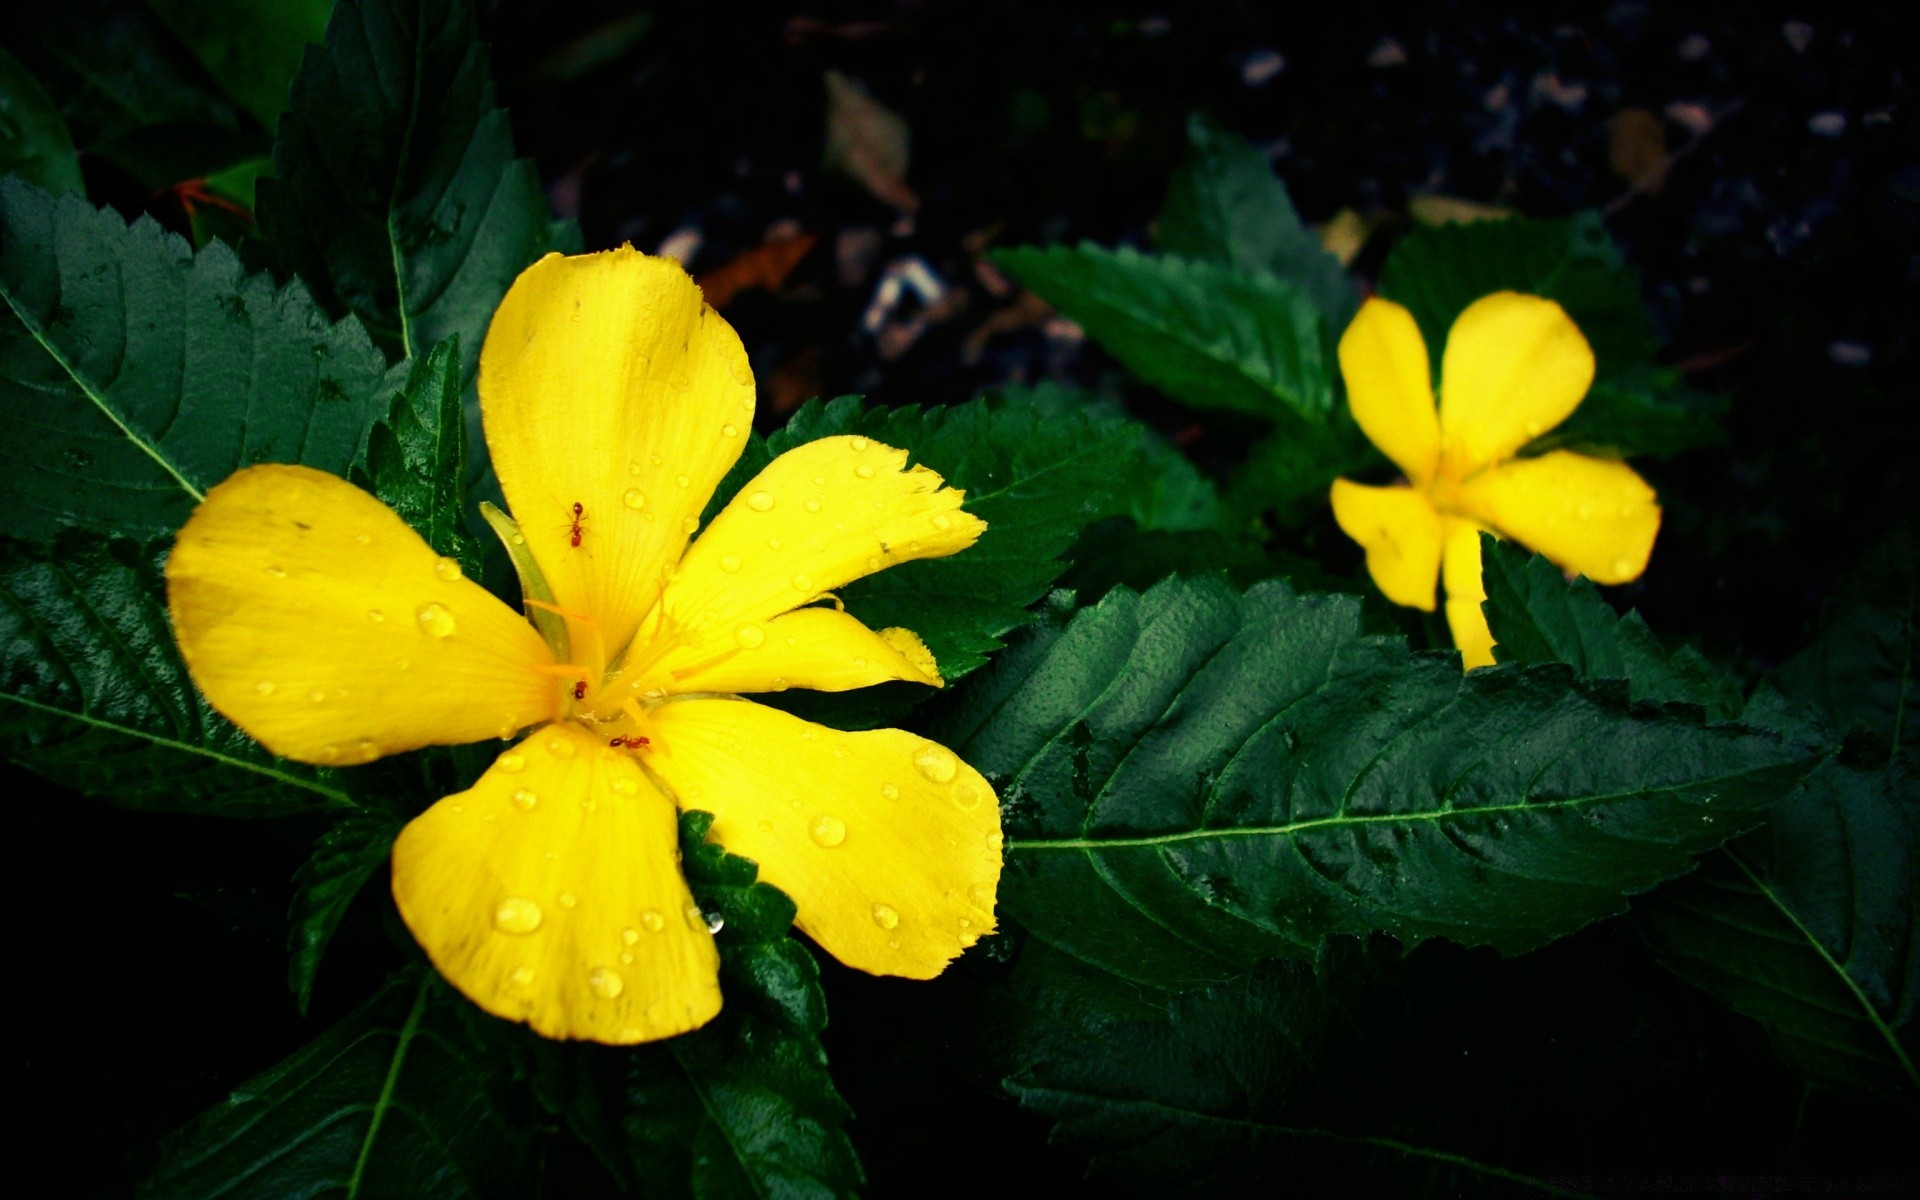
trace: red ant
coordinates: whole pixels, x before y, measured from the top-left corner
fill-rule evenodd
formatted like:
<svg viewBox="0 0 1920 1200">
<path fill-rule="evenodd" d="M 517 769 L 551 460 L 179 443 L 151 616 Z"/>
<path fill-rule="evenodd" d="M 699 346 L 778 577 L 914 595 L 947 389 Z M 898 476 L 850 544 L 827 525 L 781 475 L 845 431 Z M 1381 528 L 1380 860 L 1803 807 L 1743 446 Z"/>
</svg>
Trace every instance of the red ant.
<svg viewBox="0 0 1920 1200">
<path fill-rule="evenodd" d="M 582 679 L 575 682 L 572 689 L 572 696 L 575 701 L 583 701 L 586 697 L 589 685 L 587 680 Z"/>
<path fill-rule="evenodd" d="M 609 740 L 609 746 L 613 748 L 622 748 L 637 749 L 650 745 L 650 740 L 645 736 L 617 736 Z"/>
<path fill-rule="evenodd" d="M 585 513 L 583 503 L 576 501 L 571 504 L 570 544 L 573 549 L 581 547 L 584 533 L 583 524 Z"/>
</svg>

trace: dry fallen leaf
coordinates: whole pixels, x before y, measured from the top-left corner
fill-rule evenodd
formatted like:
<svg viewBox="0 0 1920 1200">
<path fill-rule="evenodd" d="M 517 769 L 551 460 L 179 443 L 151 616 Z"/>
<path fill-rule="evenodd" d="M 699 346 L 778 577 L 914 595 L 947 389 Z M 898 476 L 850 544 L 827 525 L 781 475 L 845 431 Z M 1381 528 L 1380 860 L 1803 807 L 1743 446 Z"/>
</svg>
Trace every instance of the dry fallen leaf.
<svg viewBox="0 0 1920 1200">
<path fill-rule="evenodd" d="M 1316 231 L 1323 247 L 1336 258 L 1343 267 L 1350 267 L 1380 221 L 1363 216 L 1351 207 L 1342 209 L 1326 222 L 1318 227 Z"/>
<path fill-rule="evenodd" d="M 1648 193 L 1657 192 L 1662 185 L 1670 160 L 1664 125 L 1658 117 L 1645 109 L 1631 108 L 1614 114 L 1607 122 L 1609 140 L 1608 155 L 1611 169 L 1637 191 Z"/>
<path fill-rule="evenodd" d="M 696 280 L 708 304 L 717 309 L 725 308 L 740 292 L 758 287 L 777 293 L 789 275 L 816 243 L 817 239 L 812 233 L 794 236 L 777 237 L 737 255 L 722 266 L 698 276 Z"/>
<path fill-rule="evenodd" d="M 1429 226 L 1505 219 L 1517 214 L 1513 209 L 1460 198 L 1436 194 L 1412 196 L 1408 202 L 1408 212 L 1417 223 Z"/>
<path fill-rule="evenodd" d="M 906 120 L 871 97 L 859 83 L 834 70 L 825 73 L 828 102 L 827 126 L 823 159 L 826 166 L 844 172 L 884 203 L 908 213 L 916 211 L 921 201 L 904 180 L 909 161 L 909 129 Z"/>
</svg>

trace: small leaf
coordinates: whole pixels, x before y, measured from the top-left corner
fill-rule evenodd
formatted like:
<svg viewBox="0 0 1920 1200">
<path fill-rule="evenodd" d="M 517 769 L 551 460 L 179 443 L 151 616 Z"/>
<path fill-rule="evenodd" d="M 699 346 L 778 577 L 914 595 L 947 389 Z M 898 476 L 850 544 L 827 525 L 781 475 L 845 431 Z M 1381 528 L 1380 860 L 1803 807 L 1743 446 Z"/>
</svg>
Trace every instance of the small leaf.
<svg viewBox="0 0 1920 1200">
<path fill-rule="evenodd" d="M 499 1197 L 505 1200 L 537 1194 L 541 1153 L 534 1125 L 483 1065 L 488 1060 L 469 1031 L 472 1014 L 427 970 L 403 971 L 376 996 L 287 1060 L 239 1086 L 230 1097 L 170 1137 L 161 1164 L 139 1192 L 143 1200 L 196 1200 L 213 1197 L 404 1196 L 426 1200 Z"/>
<path fill-rule="evenodd" d="M 1782 667 L 1777 682 L 1789 698 L 1818 711 L 1838 741 L 1859 730 L 1893 753 L 1920 753 L 1920 670 L 1915 667 L 1920 648 L 1920 544 L 1910 526 L 1899 525 L 1873 546 L 1824 608 L 1815 641 Z"/>
<path fill-rule="evenodd" d="M 1160 986 L 1226 978 L 1265 958 L 1310 952 L 1334 934 L 1382 931 L 1411 944 L 1436 936 L 1519 954 L 1625 908 L 1625 897 L 1691 868 L 1693 857 L 1748 827 L 1818 759 L 1767 731 L 1705 723 L 1682 710 L 1633 710 L 1619 688 L 1577 686 L 1563 666 L 1461 672 L 1453 654 L 1412 655 L 1398 638 L 1362 636 L 1357 598 L 1297 594 L 1282 583 L 1259 584 L 1241 597 L 1216 580 L 1170 580 L 1141 595 L 1119 589 L 1062 628 L 1041 627 L 970 683 L 931 732 L 994 780 L 1003 798 L 1008 864 L 1000 892 L 1006 912 L 1041 939 L 1120 977 Z"/>
<path fill-rule="evenodd" d="M 1306 291 L 1325 316 L 1329 333 L 1337 337 L 1358 307 L 1358 291 L 1339 261 L 1301 220 L 1286 189 L 1265 155 L 1239 137 L 1197 114 L 1187 121 L 1188 155 L 1173 176 L 1156 227 L 1157 244 L 1171 253 L 1214 262 L 1246 272 L 1267 272 Z"/>
<path fill-rule="evenodd" d="M 841 172 L 865 188 L 874 198 L 903 212 L 917 211 L 920 200 L 905 180 L 910 154 L 910 131 L 905 119 L 873 98 L 860 83 L 837 71 L 828 70 L 824 77 L 828 100 L 823 165 Z"/>
<path fill-rule="evenodd" d="M 212 78 L 265 128 L 271 130 L 287 104 L 289 85 L 299 67 L 304 47 L 321 40 L 334 0 L 283 0 L 264 5 L 250 0 L 148 0 L 154 11 L 192 51 Z"/>
<path fill-rule="evenodd" d="M 139 536 L 172 533 L 209 489 L 237 469 L 263 461 L 299 463 L 343 475 L 386 402 L 386 365 L 356 321 L 329 323 L 297 284 L 280 289 L 267 274 L 244 275 L 234 253 L 217 242 L 196 253 L 146 217 L 129 226 L 111 209 L 97 210 L 75 195 L 56 199 L 14 179 L 0 184 L 0 394 L 13 414 L 0 428 L 0 450 L 10 467 L 0 474 L 0 532 L 45 539 L 67 524 Z"/>
<path fill-rule="evenodd" d="M 321 958 L 353 899 L 385 861 L 403 822 L 396 814 L 377 809 L 349 814 L 333 824 L 319 838 L 313 854 L 295 876 L 296 891 L 290 915 L 290 948 L 289 985 L 295 994 L 301 1013 L 306 1013 Z"/>
<path fill-rule="evenodd" d="M 460 357 L 458 334 L 436 345 L 425 358 L 412 361 L 405 384 L 393 398 L 388 416 L 371 429 L 364 464 L 353 469 L 351 480 L 388 504 L 438 552 L 457 559 L 470 579 L 480 577 L 479 547 L 466 531 L 465 480 L 466 433 L 459 369 Z"/>
<path fill-rule="evenodd" d="M 31 72 L 4 50 L 0 50 L 0 128 L 6 135 L 0 139 L 0 176 L 12 174 L 55 195 L 70 191 L 84 195 L 85 189 L 71 136 L 57 108 Z"/>
<path fill-rule="evenodd" d="M 0 745 L 7 757 L 63 785 L 128 807 L 232 816 L 277 816 L 356 807 L 333 775 L 273 757 L 209 707 L 193 685 L 175 645 L 163 600 L 162 551 L 120 539 L 70 531 L 47 546 L 0 538 L 0 673 Z"/>
</svg>

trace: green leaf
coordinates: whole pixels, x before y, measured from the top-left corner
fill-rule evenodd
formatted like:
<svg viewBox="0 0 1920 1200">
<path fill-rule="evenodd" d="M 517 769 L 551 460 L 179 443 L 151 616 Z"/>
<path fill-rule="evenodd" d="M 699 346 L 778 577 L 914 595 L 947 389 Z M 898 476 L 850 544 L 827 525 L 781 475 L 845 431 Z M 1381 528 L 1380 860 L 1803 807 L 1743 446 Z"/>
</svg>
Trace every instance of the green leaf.
<svg viewBox="0 0 1920 1200">
<path fill-rule="evenodd" d="M 57 195 L 69 191 L 84 194 L 84 186 L 71 136 L 56 106 L 31 73 L 11 55 L 0 49 L 0 176 L 12 174 Z"/>
<path fill-rule="evenodd" d="M 1595 353 L 1599 381 L 1648 366 L 1655 347 L 1640 297 L 1638 276 L 1613 245 L 1596 213 L 1561 219 L 1522 218 L 1451 224 L 1417 229 L 1396 245 L 1383 269 L 1379 287 L 1383 295 L 1410 308 L 1422 331 L 1437 379 L 1445 339 L 1455 317 L 1472 302 L 1495 291 L 1510 290 L 1549 297 L 1559 302 L 1579 326 Z"/>
<path fill-rule="evenodd" d="M 1269 276 L 1245 274 L 1219 264 L 1082 243 L 1079 247 L 1019 248 L 998 252 L 994 259 L 1029 288 L 1083 326 L 1090 337 L 1141 378 L 1188 406 L 1248 412 L 1289 426 L 1299 437 L 1323 440 L 1336 438 L 1333 366 L 1318 308 L 1303 290 Z"/>
<path fill-rule="evenodd" d="M 1920 927 L 1916 927 L 1920 871 L 1920 813 L 1913 801 L 1920 783 L 1908 756 L 1889 766 L 1873 768 L 1830 762 L 1773 811 L 1770 826 L 1710 857 L 1699 871 L 1635 903 L 1635 920 L 1658 959 L 1674 973 L 1763 1025 L 1780 1058 L 1821 1089 L 1881 1099 L 1920 1117 L 1920 1035 L 1913 1018 L 1920 1001 Z"/>
<path fill-rule="evenodd" d="M 508 115 L 496 105 L 486 47 L 477 40 L 471 0 L 337 0 L 322 48 L 305 55 L 272 151 L 278 180 L 260 182 L 257 212 L 263 232 L 329 310 L 358 314 L 377 342 L 395 356 L 417 357 L 448 336 L 460 336 L 464 378 L 471 379 L 490 317 L 516 275 L 553 246 L 548 208 L 532 163 L 514 157 Z"/>
<path fill-rule="evenodd" d="M 208 489 L 239 468 L 265 461 L 299 463 L 343 475 L 385 404 L 385 363 L 356 322 L 329 323 L 298 284 L 280 288 L 266 274 L 245 276 L 232 252 L 217 242 L 195 253 L 146 217 L 129 226 L 110 209 L 96 210 L 77 196 L 54 198 L 14 179 L 0 184 L 0 395 L 12 414 L 0 427 L 0 501 L 6 533 L 44 539 L 68 524 L 142 536 L 177 530 Z"/>
<path fill-rule="evenodd" d="M 1858 731 L 1894 753 L 1920 753 L 1920 673 L 1915 655 L 1920 652 L 1920 549 L 1912 527 L 1902 523 L 1877 542 L 1825 606 L 1817 635 L 1810 645 L 1781 668 L 1777 681 L 1788 697 L 1819 712 L 1838 740 Z"/>
<path fill-rule="evenodd" d="M 1263 1194 L 1284 1178 L 1292 1195 L 1340 1194 L 1569 1196 L 1578 1193 L 1463 1151 L 1500 1124 L 1478 1113 L 1467 1134 L 1445 1125 L 1448 1111 L 1417 1091 L 1422 1079 L 1447 1079 L 1450 1092 L 1469 1063 L 1442 1060 L 1432 1046 L 1451 1035 L 1409 999 L 1420 979 L 1382 955 L 1344 944 L 1317 963 L 1268 964 L 1247 975 L 1184 994 L 1155 996 L 1042 945 L 1026 945 L 1008 987 L 1017 1014 L 1020 1065 L 1004 1085 L 1021 1103 L 1054 1123 L 1050 1142 L 1091 1158 L 1087 1175 L 1103 1187 L 1145 1196 Z"/>
<path fill-rule="evenodd" d="M 812 956 L 789 933 L 795 908 L 780 891 L 756 880 L 757 867 L 705 840 L 713 818 L 694 811 L 682 816 L 683 868 L 696 899 L 717 931 L 725 1005 L 717 1018 L 700 1030 L 657 1044 L 624 1050 L 525 1040 L 536 1065 L 531 1073 L 537 1093 L 609 1167 L 625 1187 L 639 1186 L 646 1194 L 720 1198 L 782 1196 L 852 1197 L 864 1178 L 845 1126 L 852 1113 L 834 1089 L 818 1037 L 826 1024 L 825 1002 Z"/>
<path fill-rule="evenodd" d="M 480 578 L 479 544 L 467 533 L 464 486 L 466 449 L 458 335 L 435 345 L 426 357 L 412 360 L 405 384 L 393 399 L 388 416 L 370 430 L 364 463 L 351 472 L 352 481 L 389 505 L 440 554 L 456 558 L 469 578 Z"/>
<path fill-rule="evenodd" d="M 209 707 L 194 687 L 176 648 L 164 604 L 163 550 L 72 531 L 47 545 L 0 538 L 0 741 L 7 757 L 65 786 L 129 807 L 233 816 L 276 816 L 355 807 L 335 776 L 271 756 Z"/>
<path fill-rule="evenodd" d="M 1262 152 L 1197 113 L 1187 124 L 1188 152 L 1172 179 L 1155 229 L 1158 245 L 1174 254 L 1215 262 L 1245 272 L 1267 272 L 1304 290 L 1325 316 L 1329 333 L 1337 335 L 1351 318 L 1359 302 L 1358 290 L 1338 259 L 1324 248 L 1317 235 L 1302 222 L 1285 187 Z"/>
<path fill-rule="evenodd" d="M 320 41 L 334 0 L 279 0 L 269 5 L 250 0 L 147 0 L 152 9 L 192 51 L 213 79 L 264 127 L 271 130 L 287 103 L 289 85 L 300 65 L 304 46 Z"/>
<path fill-rule="evenodd" d="M 1566 663 L 1579 678 L 1627 680 L 1633 700 L 1660 703 L 1675 701 L 1702 706 L 1713 718 L 1730 719 L 1740 716 L 1745 701 L 1738 683 L 1689 647 L 1669 652 L 1635 611 L 1620 617 L 1584 576 L 1570 581 L 1550 561 L 1486 534 L 1481 535 L 1483 574 L 1487 597 L 1483 607 L 1496 641 L 1495 656 L 1502 663 Z"/>
<path fill-rule="evenodd" d="M 540 1156 L 534 1125 L 482 1066 L 487 1060 L 470 1032 L 468 1007 L 425 969 L 405 971 L 375 997 L 293 1056 L 237 1088 L 230 1097 L 169 1138 L 160 1166 L 140 1191 L 147 1200 L 340 1195 L 434 1198 L 518 1198 L 536 1194 Z"/>
<path fill-rule="evenodd" d="M 157 190 L 214 172 L 267 151 L 269 133 L 210 82 L 202 65 L 148 5 L 111 0 L 70 0 L 66 3 L 24 6 L 9 14 L 9 48 L 32 71 L 55 101 L 80 152 L 112 162 L 143 188 Z"/>
<path fill-rule="evenodd" d="M 1008 864 L 1000 892 L 1005 910 L 1044 941 L 1122 977 L 1160 985 L 1222 979 L 1263 958 L 1311 951 L 1333 934 L 1384 931 L 1410 944 L 1437 936 L 1519 954 L 1625 908 L 1625 897 L 1691 868 L 1694 856 L 1744 829 L 1812 767 L 1812 755 L 1768 731 L 1705 723 L 1689 711 L 1633 709 L 1620 688 L 1576 685 L 1564 667 L 1499 668 L 1462 675 L 1454 654 L 1411 654 L 1400 639 L 1362 636 L 1357 598 L 1298 594 L 1282 583 L 1259 584 L 1242 597 L 1215 580 L 1169 580 L 1143 595 L 1117 590 L 1062 629 L 1044 627 L 975 680 L 931 732 L 994 780 L 1003 798 Z"/>
<path fill-rule="evenodd" d="M 1294 527 L 1306 521 L 1314 511 L 1325 509 L 1331 483 L 1338 476 L 1368 473 L 1385 458 L 1359 436 L 1340 436 L 1332 444 L 1284 426 L 1256 441 L 1230 478 L 1225 499 L 1229 513 L 1244 523 L 1271 509 L 1278 524 Z M 1349 427 L 1350 417 L 1343 411 L 1339 422 Z"/>
<path fill-rule="evenodd" d="M 1667 457 L 1698 447 L 1722 444 L 1727 440 L 1721 421 L 1728 407 L 1725 397 L 1681 387 L 1673 372 L 1647 369 L 1596 382 L 1574 413 L 1565 421 L 1529 443 L 1522 453 L 1534 455 L 1565 448 L 1584 454 L 1617 459 L 1640 456 Z"/>
<path fill-rule="evenodd" d="M 353 899 L 361 891 L 370 877 L 386 862 L 392 844 L 403 823 L 399 815 L 378 809 L 347 814 L 319 837 L 313 854 L 295 876 L 296 891 L 290 914 L 290 952 L 289 983 L 303 1016 L 306 1012 L 321 958 Z"/>
<path fill-rule="evenodd" d="M 1058 560 L 1082 526 L 1116 510 L 1123 485 L 1140 463 L 1138 426 L 1109 414 L 1060 408 L 1044 397 L 1013 395 L 1003 400 L 978 400 L 950 408 L 865 408 L 856 396 L 806 405 L 780 430 L 764 439 L 755 437 L 715 495 L 715 507 L 726 502 L 775 456 L 797 445 L 831 435 L 859 434 L 902 449 L 968 493 L 964 508 L 987 521 L 988 529 L 974 546 L 950 558 L 909 562 L 859 581 L 839 591 L 850 612 L 873 627 L 903 626 L 922 636 L 949 682 L 975 669 L 1001 646 L 1003 636 L 1031 619 L 1030 606 L 1044 596 L 1065 565 Z"/>
</svg>

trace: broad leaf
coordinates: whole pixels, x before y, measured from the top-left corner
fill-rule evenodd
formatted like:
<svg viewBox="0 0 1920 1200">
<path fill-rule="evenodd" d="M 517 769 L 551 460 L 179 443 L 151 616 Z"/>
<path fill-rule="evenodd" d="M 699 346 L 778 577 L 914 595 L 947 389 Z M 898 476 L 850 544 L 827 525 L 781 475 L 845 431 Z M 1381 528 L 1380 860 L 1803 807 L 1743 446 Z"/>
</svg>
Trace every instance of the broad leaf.
<svg viewBox="0 0 1920 1200">
<path fill-rule="evenodd" d="M 1627 680 L 1633 699 L 1657 702 L 1679 701 L 1699 705 L 1718 718 L 1738 717 L 1745 704 L 1738 684 L 1689 647 L 1669 652 L 1635 611 L 1620 617 L 1585 577 L 1569 581 L 1554 564 L 1489 535 L 1482 534 L 1483 574 L 1487 597 L 1483 607 L 1496 640 L 1495 657 L 1502 663 L 1566 663 L 1582 678 Z"/>
<path fill-rule="evenodd" d="M 1570 418 L 1527 444 L 1523 453 L 1536 454 L 1563 448 L 1599 457 L 1624 458 L 1637 456 L 1668 457 L 1686 450 L 1725 443 L 1727 434 L 1720 423 L 1728 407 L 1725 397 L 1684 388 L 1673 373 L 1662 369 L 1626 373 L 1595 384 Z"/>
<path fill-rule="evenodd" d="M 519 1198 L 535 1194 L 540 1163 L 534 1126 L 481 1067 L 487 1061 L 467 1027 L 474 1017 L 429 971 L 406 971 L 366 1004 L 286 1060 L 237 1088 L 230 1097 L 172 1136 L 159 1167 L 140 1192 L 148 1200 L 308 1196 L 454 1198 Z"/>
<path fill-rule="evenodd" d="M 299 463 L 343 475 L 386 402 L 385 363 L 356 322 L 329 323 L 298 284 L 280 288 L 266 274 L 246 276 L 231 251 L 216 242 L 198 253 L 145 217 L 128 226 L 113 210 L 96 210 L 77 196 L 55 199 L 13 179 L 0 183 L 0 392 L 11 416 L 0 428 L 0 501 L 6 533 L 43 539 L 69 524 L 144 536 L 175 531 L 208 489 L 239 468 L 263 461 Z"/>
<path fill-rule="evenodd" d="M 29 70 L 4 50 L 0 50 L 0 136 L 0 176 L 16 175 L 27 182 L 56 194 L 70 191 L 84 194 L 84 185 L 71 136 L 56 106 Z"/>
<path fill-rule="evenodd" d="M 1422 331 L 1437 378 L 1442 350 L 1454 318 L 1472 302 L 1492 292 L 1510 290 L 1546 296 L 1559 302 L 1581 329 L 1595 352 L 1599 380 L 1647 366 L 1655 348 L 1641 301 L 1637 273 L 1622 260 L 1595 213 L 1564 219 L 1511 218 L 1506 220 L 1448 224 L 1415 230 L 1396 245 L 1381 273 L 1381 294 L 1410 308 Z"/>
<path fill-rule="evenodd" d="M 795 908 L 782 893 L 756 879 L 756 865 L 705 841 L 712 819 L 702 812 L 682 816 L 683 870 L 719 941 L 724 1008 L 718 1018 L 700 1030 L 657 1044 L 626 1050 L 525 1041 L 537 1093 L 626 1185 L 650 1194 L 712 1199 L 777 1196 L 851 1197 L 864 1180 L 845 1126 L 852 1114 L 833 1088 L 819 1040 L 827 1017 L 816 966 L 806 948 L 789 935 Z"/>
<path fill-rule="evenodd" d="M 47 545 L 0 538 L 0 714 L 0 746 L 7 757 L 67 787 L 126 806 L 232 816 L 276 816 L 355 806 L 334 775 L 273 757 L 206 705 L 181 662 L 164 605 L 163 552 L 127 541 L 73 531 Z"/>
<path fill-rule="evenodd" d="M 278 0 L 270 5 L 247 0 L 147 0 L 152 9 L 192 51 L 226 93 L 270 131 L 286 106 L 290 82 L 299 67 L 304 47 L 321 39 L 334 0 Z"/>
<path fill-rule="evenodd" d="M 1163 249 L 1178 255 L 1217 262 L 1244 272 L 1267 272 L 1303 289 L 1325 315 L 1329 334 L 1337 337 L 1358 306 L 1358 291 L 1345 269 L 1301 220 L 1286 189 L 1266 156 L 1239 137 L 1197 114 L 1187 121 L 1188 155 L 1173 176 L 1156 227 L 1156 240 Z"/>
<path fill-rule="evenodd" d="M 1767 731 L 1704 723 L 1688 711 L 1632 709 L 1620 688 L 1578 686 L 1564 667 L 1500 668 L 1463 675 L 1453 654 L 1411 654 L 1400 639 L 1363 636 L 1357 598 L 1298 594 L 1275 582 L 1238 595 L 1216 580 L 1171 580 L 1142 595 L 1117 590 L 1063 628 L 1041 628 L 974 681 L 932 732 L 996 781 L 1004 801 L 1008 860 L 1001 893 L 1005 910 L 1043 940 L 1120 976 L 1163 985 L 1228 977 L 1261 958 L 1312 951 L 1333 934 L 1384 931 L 1410 944 L 1435 936 L 1518 954 L 1625 908 L 1625 897 L 1689 869 L 1694 856 L 1744 829 L 1811 768 L 1811 755 Z"/>
<path fill-rule="evenodd" d="M 1913 527 L 1902 525 L 1879 540 L 1826 605 L 1817 636 L 1808 647 L 1783 666 L 1777 681 L 1789 697 L 1817 710 L 1837 740 L 1859 731 L 1894 753 L 1920 753 L 1920 619 L 1920 552 Z"/>
<path fill-rule="evenodd" d="M 518 272 L 553 246 L 547 204 L 531 162 L 515 158 L 507 113 L 496 105 L 485 46 L 477 40 L 471 0 L 337 0 L 322 49 L 307 52 L 272 151 L 278 180 L 260 182 L 257 211 L 263 232 L 330 311 L 356 314 L 391 354 L 417 357 L 448 336 L 460 336 L 464 377 L 471 378 L 491 315 Z"/>
<path fill-rule="evenodd" d="M 964 507 L 987 521 L 988 529 L 974 546 L 949 558 L 909 563 L 857 582 L 839 592 L 850 611 L 873 627 L 904 626 L 923 637 L 949 682 L 978 667 L 1002 644 L 1003 635 L 1032 619 L 1028 608 L 1045 594 L 1065 565 L 1058 560 L 1083 525 L 1116 511 L 1124 484 L 1140 464 L 1139 427 L 1122 419 L 1090 411 L 1056 408 L 1051 400 L 1016 394 L 1001 401 L 978 400 L 952 408 L 865 408 L 855 396 L 805 406 L 783 428 L 765 439 L 755 437 L 716 494 L 715 505 L 722 504 L 775 456 L 796 445 L 827 436 L 857 433 L 905 450 L 968 494 Z"/>
<path fill-rule="evenodd" d="M 1188 406 L 1248 412 L 1298 429 L 1296 436 L 1326 439 L 1335 436 L 1334 367 L 1318 308 L 1303 290 L 1269 276 L 1244 274 L 1221 264 L 1084 244 L 1077 247 L 1021 248 L 1000 252 L 995 259 L 1030 289 L 1077 322 L 1113 356 L 1145 380 Z"/>
<path fill-rule="evenodd" d="M 460 375 L 458 335 L 436 345 L 426 357 L 412 361 L 406 383 L 393 399 L 388 416 L 370 430 L 364 465 L 356 465 L 351 480 L 388 504 L 439 553 L 456 558 L 470 578 L 480 577 L 479 546 L 467 532 L 465 505 L 466 432 Z"/>
<path fill-rule="evenodd" d="M 402 823 L 397 814 L 381 809 L 372 809 L 348 814 L 328 828 L 317 841 L 313 855 L 295 876 L 296 891 L 290 914 L 289 983 L 302 1013 L 306 1012 L 321 958 L 346 912 L 372 875 L 384 864 Z"/>
</svg>

